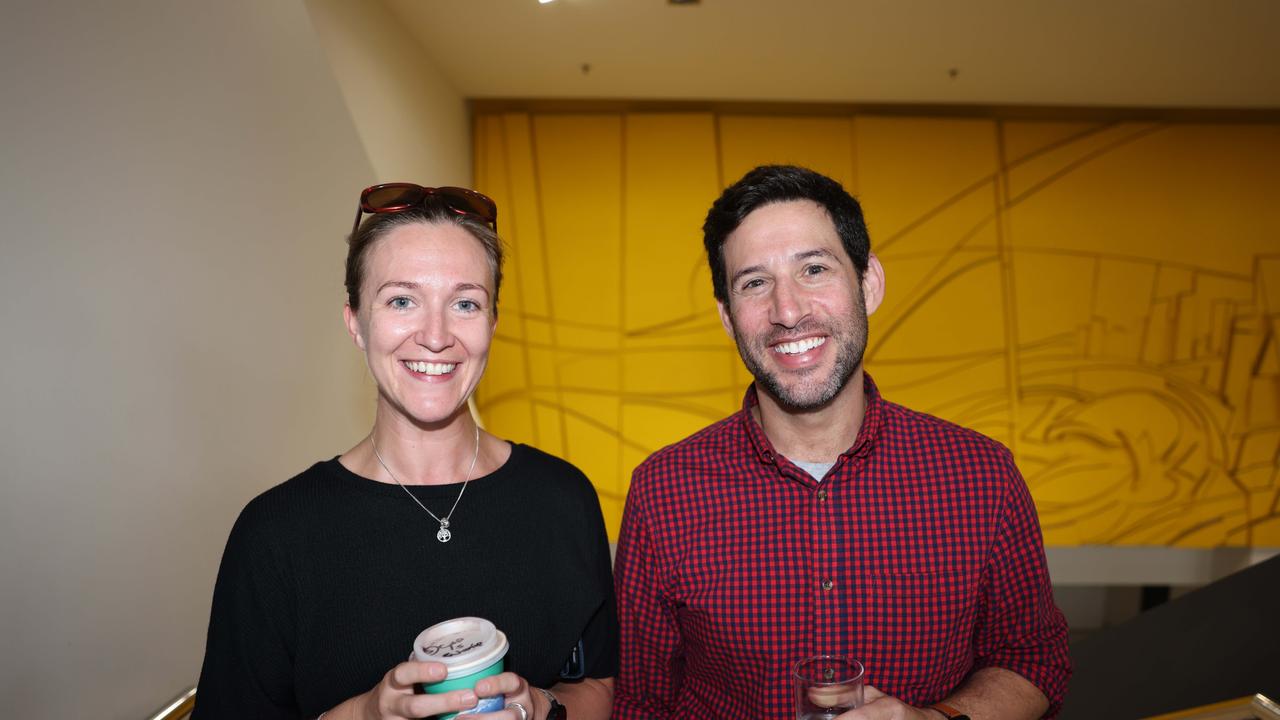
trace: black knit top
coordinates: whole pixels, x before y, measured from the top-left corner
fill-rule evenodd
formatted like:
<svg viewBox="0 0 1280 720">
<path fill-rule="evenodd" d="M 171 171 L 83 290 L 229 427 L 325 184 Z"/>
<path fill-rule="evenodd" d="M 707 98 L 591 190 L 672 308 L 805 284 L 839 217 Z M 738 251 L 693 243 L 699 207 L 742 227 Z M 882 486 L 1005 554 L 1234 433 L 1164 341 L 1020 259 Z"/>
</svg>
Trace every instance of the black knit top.
<svg viewBox="0 0 1280 720">
<path fill-rule="evenodd" d="M 487 618 L 508 635 L 510 649 L 505 666 L 539 687 L 550 687 L 579 639 L 584 641 L 587 677 L 611 677 L 617 673 L 617 625 L 607 541 L 597 495 L 585 476 L 573 465 L 528 446 L 515 444 L 509 460 L 492 474 L 472 480 L 451 520 L 452 540 L 445 545 L 435 539 L 439 525 L 396 486 L 352 474 L 335 459 L 320 463 L 249 502 L 231 531 L 215 587 L 205 656 L 193 720 L 260 718 L 311 718 L 351 697 L 372 689 L 389 669 L 408 658 L 418 632 L 442 620 L 469 615 Z M 436 515 L 445 516 L 461 488 L 460 484 L 408 488 Z"/>
</svg>

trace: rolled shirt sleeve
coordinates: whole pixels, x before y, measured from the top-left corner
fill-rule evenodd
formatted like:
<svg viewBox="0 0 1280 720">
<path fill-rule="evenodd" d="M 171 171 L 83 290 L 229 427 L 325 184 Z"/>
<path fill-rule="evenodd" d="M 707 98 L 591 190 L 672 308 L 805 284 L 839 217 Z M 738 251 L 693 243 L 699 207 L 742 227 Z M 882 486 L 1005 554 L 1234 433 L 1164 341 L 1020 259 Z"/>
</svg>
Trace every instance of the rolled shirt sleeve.
<svg viewBox="0 0 1280 720">
<path fill-rule="evenodd" d="M 983 597 L 982 608 L 975 630 L 975 668 L 1000 667 L 1017 673 L 1037 686 L 1049 698 L 1050 708 L 1045 717 L 1055 717 L 1062 705 L 1071 671 L 1065 618 L 1054 603 L 1040 526 L 1032 497 L 1011 457 L 1005 450 L 1004 459 L 1010 479 L 1008 500 L 986 569 L 982 584 Z"/>
</svg>

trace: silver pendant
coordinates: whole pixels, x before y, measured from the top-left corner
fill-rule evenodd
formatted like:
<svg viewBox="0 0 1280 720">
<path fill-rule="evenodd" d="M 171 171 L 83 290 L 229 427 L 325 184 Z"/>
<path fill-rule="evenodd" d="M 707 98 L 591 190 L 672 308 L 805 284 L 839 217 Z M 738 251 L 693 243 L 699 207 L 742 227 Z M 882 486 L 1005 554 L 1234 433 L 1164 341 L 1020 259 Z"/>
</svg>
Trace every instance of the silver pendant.
<svg viewBox="0 0 1280 720">
<path fill-rule="evenodd" d="M 446 543 L 451 540 L 452 534 L 448 528 L 449 524 L 447 520 L 442 520 L 440 526 L 440 527 L 436 535 L 437 540 L 442 543 Z"/>
</svg>

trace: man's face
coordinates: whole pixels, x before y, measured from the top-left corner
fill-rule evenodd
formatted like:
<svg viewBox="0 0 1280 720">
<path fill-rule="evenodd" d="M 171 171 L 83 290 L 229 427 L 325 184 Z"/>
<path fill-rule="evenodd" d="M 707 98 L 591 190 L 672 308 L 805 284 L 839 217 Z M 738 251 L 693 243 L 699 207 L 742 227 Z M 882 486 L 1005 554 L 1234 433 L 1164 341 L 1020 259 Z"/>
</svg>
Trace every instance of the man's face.
<svg viewBox="0 0 1280 720">
<path fill-rule="evenodd" d="M 728 302 L 718 304 L 723 324 L 736 343 L 742 359 L 762 389 L 786 409 L 803 411 L 821 408 L 842 392 L 861 364 L 867 337 L 867 316 L 877 308 L 883 291 L 883 273 L 874 255 L 861 282 L 826 210 L 814 201 L 800 200 L 769 204 L 753 211 L 725 241 L 723 254 L 728 284 Z"/>
</svg>

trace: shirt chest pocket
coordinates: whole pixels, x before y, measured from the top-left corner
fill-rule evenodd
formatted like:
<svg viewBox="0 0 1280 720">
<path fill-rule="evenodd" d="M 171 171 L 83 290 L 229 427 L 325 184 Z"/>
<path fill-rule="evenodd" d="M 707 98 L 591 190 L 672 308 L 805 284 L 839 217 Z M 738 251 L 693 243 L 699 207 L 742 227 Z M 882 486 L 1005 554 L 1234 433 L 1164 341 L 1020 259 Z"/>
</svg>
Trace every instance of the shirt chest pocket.
<svg viewBox="0 0 1280 720">
<path fill-rule="evenodd" d="M 971 667 L 973 655 L 972 641 L 981 603 L 980 575 L 975 571 L 941 571 L 903 574 L 868 574 L 859 578 L 855 592 L 855 621 L 857 650 L 868 669 L 869 681 L 879 689 L 908 702 L 916 703 L 939 697 L 962 679 Z"/>
</svg>

